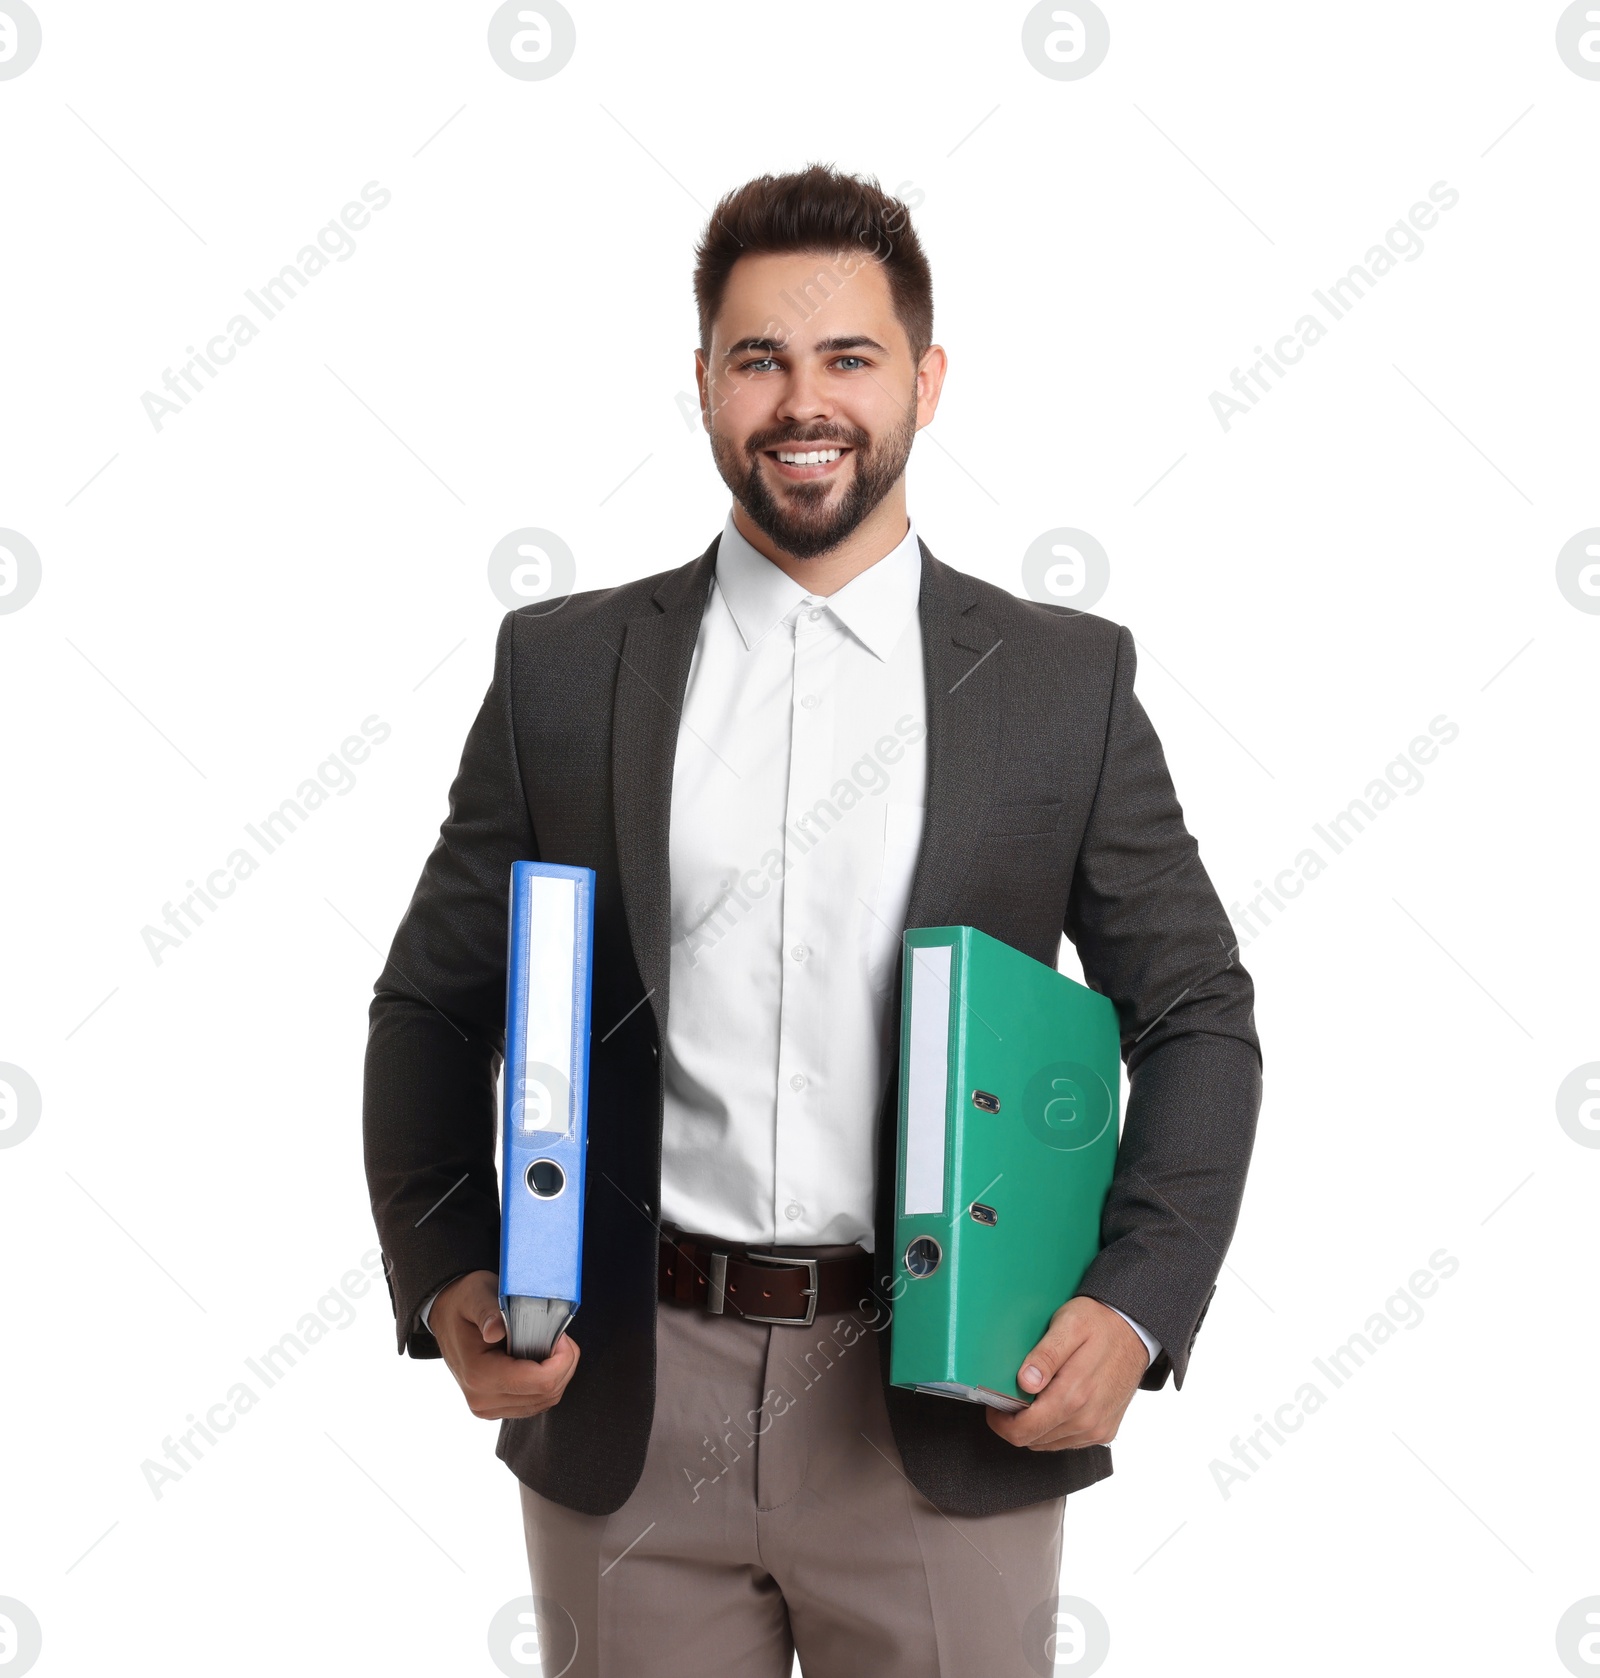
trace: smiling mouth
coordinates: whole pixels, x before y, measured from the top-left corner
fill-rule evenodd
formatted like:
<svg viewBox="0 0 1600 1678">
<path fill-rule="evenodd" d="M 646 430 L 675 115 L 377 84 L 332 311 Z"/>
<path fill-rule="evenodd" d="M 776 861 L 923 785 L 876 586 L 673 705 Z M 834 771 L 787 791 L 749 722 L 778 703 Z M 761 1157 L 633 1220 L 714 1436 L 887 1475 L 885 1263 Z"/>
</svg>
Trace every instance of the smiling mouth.
<svg viewBox="0 0 1600 1678">
<path fill-rule="evenodd" d="M 776 466 L 781 477 L 795 481 L 801 481 L 825 477 L 837 470 L 841 461 L 852 451 L 845 445 L 819 445 L 811 447 L 788 446 L 760 451 Z"/>
</svg>

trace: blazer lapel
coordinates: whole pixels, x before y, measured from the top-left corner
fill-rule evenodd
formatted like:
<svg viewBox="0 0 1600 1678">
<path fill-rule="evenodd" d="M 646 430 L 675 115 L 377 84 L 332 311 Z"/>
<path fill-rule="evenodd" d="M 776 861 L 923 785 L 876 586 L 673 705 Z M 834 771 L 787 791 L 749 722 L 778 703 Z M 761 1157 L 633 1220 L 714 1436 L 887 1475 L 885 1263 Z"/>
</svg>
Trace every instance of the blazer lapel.
<svg viewBox="0 0 1600 1678">
<path fill-rule="evenodd" d="M 906 916 L 906 928 L 949 924 L 987 819 L 999 737 L 999 636 L 981 614 L 973 579 L 938 562 L 924 543 L 920 543 L 923 563 L 918 609 L 922 635 L 926 694 L 927 754 L 926 809 L 922 839 Z"/>
<path fill-rule="evenodd" d="M 665 577 L 642 614 L 625 623 L 612 714 L 612 788 L 616 844 L 622 897 L 637 969 L 655 1014 L 659 1037 L 665 1039 L 670 950 L 669 822 L 672 779 L 678 733 L 690 666 L 714 570 L 717 538 L 699 558 Z"/>
<path fill-rule="evenodd" d="M 923 568 L 919 604 L 926 688 L 927 756 L 926 809 L 922 840 L 905 919 L 906 928 L 949 925 L 960 911 L 961 890 L 977 855 L 978 839 L 986 824 L 999 744 L 1001 638 L 981 612 L 973 579 L 940 563 L 922 543 Z M 874 1248 L 882 1286 L 888 1288 L 893 1268 L 894 1205 L 898 1141 L 897 1102 L 903 972 L 897 964 L 892 994 L 890 1048 L 879 1093 L 876 1127 L 877 1180 L 874 1203 Z M 883 1380 L 888 1387 L 888 1335 L 880 1337 Z"/>
</svg>

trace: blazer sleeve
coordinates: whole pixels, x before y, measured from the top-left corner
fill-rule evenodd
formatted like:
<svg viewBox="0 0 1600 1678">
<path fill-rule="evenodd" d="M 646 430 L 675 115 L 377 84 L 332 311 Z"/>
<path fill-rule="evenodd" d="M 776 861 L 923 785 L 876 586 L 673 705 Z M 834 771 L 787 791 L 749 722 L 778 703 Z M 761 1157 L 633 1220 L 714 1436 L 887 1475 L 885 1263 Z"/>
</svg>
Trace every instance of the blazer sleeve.
<svg viewBox="0 0 1600 1678">
<path fill-rule="evenodd" d="M 509 612 L 500 625 L 491 684 L 469 733 L 440 833 L 393 941 L 371 1002 L 364 1074 L 363 1127 L 366 1174 L 396 1321 L 398 1349 L 417 1357 L 438 1357 L 438 1342 L 420 1323 L 420 1307 L 445 1283 L 470 1270 L 498 1270 L 500 1214 L 495 1158 L 497 1077 L 503 1056 L 510 869 L 515 860 L 540 860 L 519 769 L 513 730 L 512 668 L 517 616 Z"/>
<path fill-rule="evenodd" d="M 1100 778 L 1069 890 L 1065 924 L 1089 984 L 1116 1005 L 1130 1090 L 1115 1172 L 1102 1215 L 1102 1247 L 1077 1289 L 1145 1325 L 1162 1347 L 1139 1384 L 1148 1390 L 1163 1386 L 1169 1371 L 1181 1389 L 1196 1333 L 1208 1307 L 1238 1218 L 1261 1098 L 1261 1052 L 1255 1028 L 1253 983 L 1239 962 L 1234 933 L 1187 830 L 1158 738 L 1133 689 L 1136 659 L 1132 634 L 1123 626 L 1119 634 Z"/>
</svg>

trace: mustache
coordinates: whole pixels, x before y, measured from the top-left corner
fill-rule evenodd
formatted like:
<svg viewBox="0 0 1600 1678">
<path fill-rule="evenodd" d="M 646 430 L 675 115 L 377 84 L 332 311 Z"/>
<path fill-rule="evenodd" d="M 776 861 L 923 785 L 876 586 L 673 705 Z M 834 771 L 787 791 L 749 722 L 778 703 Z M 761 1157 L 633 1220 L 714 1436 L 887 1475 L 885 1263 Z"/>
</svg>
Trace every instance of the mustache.
<svg viewBox="0 0 1600 1678">
<path fill-rule="evenodd" d="M 748 439 L 746 445 L 747 452 L 754 454 L 780 448 L 844 447 L 861 449 L 871 442 L 864 433 L 857 431 L 842 435 L 814 435 L 798 436 L 788 432 L 781 435 L 759 434 Z"/>
</svg>

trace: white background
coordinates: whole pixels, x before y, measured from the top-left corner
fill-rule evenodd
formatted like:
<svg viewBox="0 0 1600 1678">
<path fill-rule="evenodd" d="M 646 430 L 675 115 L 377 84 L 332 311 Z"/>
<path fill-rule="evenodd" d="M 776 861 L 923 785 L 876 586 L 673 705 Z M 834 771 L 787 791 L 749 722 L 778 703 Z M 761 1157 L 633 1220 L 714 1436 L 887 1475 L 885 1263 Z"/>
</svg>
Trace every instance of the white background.
<svg viewBox="0 0 1600 1678">
<path fill-rule="evenodd" d="M 1068 1501 L 1063 1590 L 1093 1602 L 1112 1627 L 1107 1673 L 1558 1673 L 1556 1621 L 1600 1585 L 1594 1530 L 1595 1185 L 1600 1159 L 1557 1124 L 1557 1085 L 1600 1053 L 1593 963 L 1597 618 L 1557 590 L 1557 550 L 1597 523 L 1594 163 L 1600 88 L 1561 62 L 1554 4 L 1112 5 L 1106 62 L 1077 82 L 1041 76 L 1020 50 L 1024 7 L 577 4 L 574 58 L 547 81 L 514 80 L 487 53 L 488 6 L 38 4 L 44 50 L 0 95 L 5 191 L 0 516 L 42 555 L 38 596 L 0 622 L 4 879 L 0 1051 L 43 1091 L 38 1130 L 0 1155 L 0 1257 L 6 1279 L 0 1594 L 25 1601 L 45 1628 L 40 1671 L 490 1673 L 487 1622 L 528 1585 L 514 1482 L 441 1364 L 398 1360 L 382 1284 L 159 1500 L 140 1470 L 375 1246 L 360 1157 L 360 1075 L 370 988 L 437 828 L 504 609 L 485 582 L 489 549 L 519 525 L 559 532 L 587 589 L 681 565 L 717 532 L 727 496 L 677 398 L 692 389 L 691 245 L 717 196 L 753 173 L 830 160 L 911 196 L 932 266 L 949 382 L 910 465 L 910 510 L 939 558 L 1018 592 L 1027 544 L 1059 525 L 1093 532 L 1111 557 L 1100 613 L 1134 629 L 1141 691 L 1223 902 L 1248 900 L 1441 714 L 1460 735 L 1249 947 L 1267 1089 L 1243 1217 L 1183 1390 L 1135 1396 L 1108 1481 Z M 1208 400 L 1442 180 L 1460 201 L 1269 395 L 1225 432 Z M 155 430 L 140 401 L 373 180 L 393 201 L 185 410 Z M 322 809 L 158 966 L 140 934 L 374 714 L 393 732 Z M 1220 1492 L 1213 1467 L 1443 1247 L 1460 1269 L 1258 1472 Z"/>
</svg>

